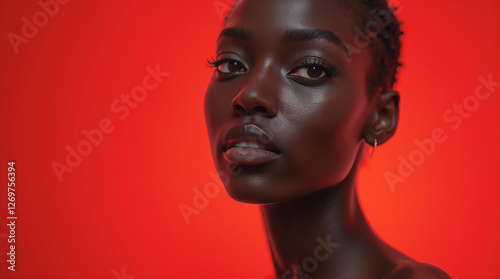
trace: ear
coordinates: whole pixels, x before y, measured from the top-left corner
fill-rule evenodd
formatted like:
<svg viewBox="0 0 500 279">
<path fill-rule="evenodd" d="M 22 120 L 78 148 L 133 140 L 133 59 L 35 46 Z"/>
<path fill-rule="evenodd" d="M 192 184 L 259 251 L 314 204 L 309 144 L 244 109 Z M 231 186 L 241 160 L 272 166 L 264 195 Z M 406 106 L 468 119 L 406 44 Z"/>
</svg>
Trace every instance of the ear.
<svg viewBox="0 0 500 279">
<path fill-rule="evenodd" d="M 395 91 L 389 91 L 376 96 L 373 104 L 371 108 L 371 111 L 364 128 L 364 138 L 367 143 L 373 146 L 375 138 L 378 145 L 382 144 L 393 136 L 397 127 L 399 116 L 399 92 Z"/>
</svg>

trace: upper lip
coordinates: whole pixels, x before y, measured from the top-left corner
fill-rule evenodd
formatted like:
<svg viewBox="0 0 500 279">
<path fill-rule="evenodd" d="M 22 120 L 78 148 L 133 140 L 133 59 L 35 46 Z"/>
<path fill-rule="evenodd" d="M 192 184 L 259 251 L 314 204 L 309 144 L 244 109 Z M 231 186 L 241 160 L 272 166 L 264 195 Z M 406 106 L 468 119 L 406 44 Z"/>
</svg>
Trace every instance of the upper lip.
<svg viewBox="0 0 500 279">
<path fill-rule="evenodd" d="M 242 142 L 255 144 L 259 146 L 259 148 L 263 149 L 277 153 L 280 153 L 280 151 L 270 137 L 264 130 L 257 126 L 253 124 L 247 125 L 239 125 L 232 128 L 228 131 L 225 137 L 224 142 L 224 151 L 225 151 L 233 147 L 237 144 Z"/>
</svg>

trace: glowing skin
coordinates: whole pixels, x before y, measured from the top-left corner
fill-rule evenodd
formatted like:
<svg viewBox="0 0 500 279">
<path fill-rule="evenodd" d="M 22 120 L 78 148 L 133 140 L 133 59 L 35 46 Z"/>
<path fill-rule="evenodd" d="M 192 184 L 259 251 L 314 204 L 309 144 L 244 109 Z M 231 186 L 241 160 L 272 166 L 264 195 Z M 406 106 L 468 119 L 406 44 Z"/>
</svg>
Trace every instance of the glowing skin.
<svg viewBox="0 0 500 279">
<path fill-rule="evenodd" d="M 218 171 L 227 174 L 238 168 L 237 175 L 225 175 L 223 180 L 230 196 L 238 201 L 261 204 L 264 219 L 278 278 L 305 278 L 302 272 L 312 278 L 382 278 L 399 266 L 406 265 L 401 271 L 396 271 L 398 278 L 449 278 L 444 272 L 432 266 L 416 262 L 384 244 L 370 229 L 359 206 L 355 189 L 357 168 L 362 156 L 364 142 L 373 144 L 375 137 L 380 145 L 393 135 L 397 126 L 399 96 L 397 92 L 376 90 L 375 95 L 370 95 L 366 80 L 373 59 L 368 47 L 350 57 L 344 44 L 354 45 L 354 19 L 338 8 L 337 2 L 329 0 L 302 1 L 296 0 L 240 0 L 229 15 L 218 40 L 214 75 L 206 93 L 205 111 L 212 152 Z M 304 260 L 313 256 L 319 239 L 339 245 L 333 253 L 319 254 L 316 267 Z"/>
</svg>

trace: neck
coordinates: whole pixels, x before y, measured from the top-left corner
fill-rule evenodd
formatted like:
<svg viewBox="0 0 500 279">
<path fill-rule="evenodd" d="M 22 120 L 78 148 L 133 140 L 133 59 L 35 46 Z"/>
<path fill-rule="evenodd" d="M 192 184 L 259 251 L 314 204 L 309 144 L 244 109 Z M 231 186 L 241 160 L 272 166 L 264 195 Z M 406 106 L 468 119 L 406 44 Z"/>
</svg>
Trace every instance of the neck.
<svg viewBox="0 0 500 279">
<path fill-rule="evenodd" d="M 370 251 L 376 238 L 368 225 L 359 205 L 356 190 L 356 183 L 357 167 L 362 154 L 359 154 L 353 169 L 343 182 L 338 185 L 326 188 L 295 200 L 261 206 L 264 221 L 278 278 L 338 278 L 334 276 L 344 277 L 348 272 L 351 276 L 355 267 L 364 266 Z"/>
</svg>

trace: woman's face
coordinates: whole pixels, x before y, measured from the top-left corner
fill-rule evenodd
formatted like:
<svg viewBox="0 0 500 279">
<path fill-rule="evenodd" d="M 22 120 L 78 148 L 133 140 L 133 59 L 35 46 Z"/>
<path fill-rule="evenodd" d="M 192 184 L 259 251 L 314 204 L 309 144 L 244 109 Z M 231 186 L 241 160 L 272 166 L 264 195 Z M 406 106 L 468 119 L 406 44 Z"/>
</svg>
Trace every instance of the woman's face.
<svg viewBox="0 0 500 279">
<path fill-rule="evenodd" d="M 284 201 L 302 196 L 326 187 L 332 187 L 343 181 L 353 167 L 363 139 L 363 131 L 371 106 L 366 82 L 371 59 L 368 49 L 359 47 L 350 57 L 344 44 L 355 46 L 354 40 L 356 35 L 354 19 L 338 8 L 334 0 L 240 0 L 231 12 L 217 41 L 216 69 L 206 93 L 205 106 L 206 119 L 214 161 L 230 196 L 239 201 L 254 203 L 270 203 Z"/>
</svg>

